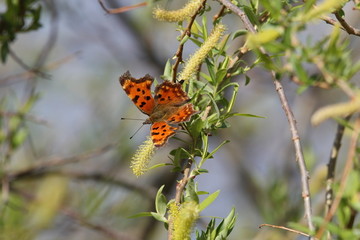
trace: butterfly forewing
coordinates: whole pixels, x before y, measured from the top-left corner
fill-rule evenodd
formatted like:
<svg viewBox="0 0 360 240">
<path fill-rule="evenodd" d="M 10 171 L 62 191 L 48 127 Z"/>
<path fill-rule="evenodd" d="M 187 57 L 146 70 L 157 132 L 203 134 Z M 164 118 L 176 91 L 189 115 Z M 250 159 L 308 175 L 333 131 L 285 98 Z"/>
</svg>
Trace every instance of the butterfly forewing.
<svg viewBox="0 0 360 240">
<path fill-rule="evenodd" d="M 180 106 L 184 104 L 190 100 L 186 93 L 182 90 L 181 85 L 182 84 L 177 83 L 173 83 L 169 81 L 164 81 L 164 82 L 156 87 L 155 92 L 155 97 L 154 95 L 155 103 L 158 104 L 167 105 Z"/>
<path fill-rule="evenodd" d="M 146 114 L 149 115 L 151 114 L 153 110 L 155 105 L 154 98 L 152 97 L 151 90 L 151 86 L 154 79 L 149 75 L 145 75 L 143 78 L 137 79 L 133 78 L 129 72 L 128 70 L 126 73 L 121 76 L 119 80 L 121 85 L 128 96 L 141 111 Z"/>
</svg>

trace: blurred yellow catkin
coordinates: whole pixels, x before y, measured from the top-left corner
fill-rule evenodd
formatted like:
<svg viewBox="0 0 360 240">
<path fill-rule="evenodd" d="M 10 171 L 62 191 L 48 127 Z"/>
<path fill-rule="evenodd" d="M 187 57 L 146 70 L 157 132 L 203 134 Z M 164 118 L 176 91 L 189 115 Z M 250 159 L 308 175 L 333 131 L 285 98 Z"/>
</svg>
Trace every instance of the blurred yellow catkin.
<svg viewBox="0 0 360 240">
<path fill-rule="evenodd" d="M 34 201 L 32 203 L 29 210 L 29 224 L 31 228 L 35 230 L 44 228 L 50 225 L 60 208 L 66 196 L 67 192 L 67 188 L 68 182 L 67 178 L 55 175 L 51 175 L 42 179 L 42 181 L 36 190 Z"/>
<path fill-rule="evenodd" d="M 134 174 L 134 175 L 139 176 L 143 175 L 148 169 L 148 165 L 153 156 L 153 155 L 155 151 L 155 147 L 150 137 L 148 137 L 143 143 L 143 144 L 139 146 L 139 147 L 132 158 L 130 166 Z"/>
<path fill-rule="evenodd" d="M 183 21 L 186 20 L 195 14 L 199 8 L 201 6 L 202 2 L 201 0 L 190 0 L 183 8 L 176 10 L 170 11 L 162 9 L 158 7 L 154 8 L 153 13 L 154 18 L 155 18 L 160 21 L 175 22 Z"/>
<path fill-rule="evenodd" d="M 184 68 L 180 74 L 179 75 L 178 79 L 181 80 L 189 80 L 191 76 L 195 73 L 200 65 L 204 60 L 209 52 L 216 46 L 226 28 L 223 24 L 217 24 L 210 35 L 201 46 L 186 62 Z"/>
<path fill-rule="evenodd" d="M 175 240 L 188 240 L 190 239 L 190 235 L 194 226 L 195 223 L 199 216 L 200 210 L 199 211 L 199 206 L 196 202 L 192 201 L 188 202 L 185 202 L 179 206 L 174 202 L 170 203 L 169 209 L 170 213 L 170 217 L 172 220 L 173 224 L 172 239 Z"/>
</svg>

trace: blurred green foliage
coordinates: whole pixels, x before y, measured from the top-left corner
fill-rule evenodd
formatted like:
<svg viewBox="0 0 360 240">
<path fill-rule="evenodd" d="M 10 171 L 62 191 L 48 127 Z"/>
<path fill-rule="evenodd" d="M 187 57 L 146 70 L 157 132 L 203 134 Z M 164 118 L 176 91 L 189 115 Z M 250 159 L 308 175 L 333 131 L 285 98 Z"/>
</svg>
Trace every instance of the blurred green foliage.
<svg viewBox="0 0 360 240">
<path fill-rule="evenodd" d="M 6 0 L 6 11 L 0 13 L 0 43 L 1 45 L 0 50 L 1 62 L 5 63 L 10 50 L 10 46 L 12 42 L 16 40 L 17 34 L 37 30 L 42 26 L 40 22 L 40 18 L 42 9 L 41 5 L 39 4 L 40 0 Z"/>
</svg>

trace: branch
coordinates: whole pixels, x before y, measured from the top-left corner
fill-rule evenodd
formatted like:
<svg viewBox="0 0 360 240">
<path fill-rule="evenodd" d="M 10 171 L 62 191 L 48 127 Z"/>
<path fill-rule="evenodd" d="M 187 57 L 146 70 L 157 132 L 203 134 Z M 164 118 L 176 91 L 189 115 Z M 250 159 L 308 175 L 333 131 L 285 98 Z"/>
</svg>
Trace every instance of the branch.
<svg viewBox="0 0 360 240">
<path fill-rule="evenodd" d="M 284 111 L 288 120 L 290 127 L 291 134 L 295 149 L 296 158 L 300 171 L 301 176 L 302 194 L 307 222 L 308 227 L 311 233 L 315 230 L 315 228 L 312 222 L 312 217 L 311 202 L 309 186 L 309 179 L 304 158 L 303 156 L 301 143 L 296 124 L 296 121 L 288 102 L 282 85 L 280 81 L 276 77 L 275 71 L 271 71 L 275 88 L 278 94 Z M 241 20 L 245 26 L 246 29 L 252 33 L 257 33 L 254 27 L 249 20 L 244 12 L 228 0 L 217 0 L 240 17 Z M 262 48 L 260 48 L 261 54 L 267 55 L 266 51 Z"/>
<path fill-rule="evenodd" d="M 181 43 L 178 48 L 175 54 L 176 60 L 174 64 L 172 69 L 173 71 L 172 81 L 176 83 L 176 79 L 177 71 L 179 65 L 183 60 L 182 55 L 183 51 L 184 43 Z M 186 28 L 180 37 L 180 43 L 184 38 L 186 36 L 191 37 L 191 28 L 194 22 L 196 17 L 201 9 L 205 6 L 206 0 L 203 0 L 203 2 L 200 6 L 196 12 L 190 19 L 188 24 Z M 178 79 L 181 80 L 183 79 Z"/>
<path fill-rule="evenodd" d="M 42 78 L 49 79 L 50 77 L 49 75 L 35 68 L 33 68 L 29 66 L 18 56 L 17 55 L 10 47 L 9 49 L 9 53 L 13 60 L 25 70 L 34 74 L 35 75 L 37 75 Z"/>
<path fill-rule="evenodd" d="M 178 183 L 176 187 L 175 203 L 178 205 L 180 205 L 183 192 L 189 180 L 190 172 L 192 165 L 193 162 L 192 159 L 188 159 L 184 170 L 183 172 L 184 176 L 183 177 Z M 169 226 L 168 231 L 168 240 L 172 240 L 172 235 L 173 223 L 171 218 L 169 218 L 168 222 Z"/>
<path fill-rule="evenodd" d="M 0 87 L 3 87 L 8 84 L 12 83 L 16 83 L 15 79 L 30 79 L 36 76 L 36 72 L 35 74 L 34 71 L 25 71 L 27 72 L 20 73 L 5 77 L 1 79 L 0 80 Z M 44 70 L 52 70 L 57 68 L 63 64 L 64 64 L 74 59 L 80 52 L 76 52 L 59 60 L 49 64 L 43 67 Z"/>
<path fill-rule="evenodd" d="M 337 129 L 335 137 L 331 151 L 329 162 L 327 166 L 328 168 L 326 185 L 326 189 L 325 200 L 326 198 L 325 207 L 325 214 L 327 215 L 330 209 L 333 202 L 333 188 L 332 190 L 335 174 L 335 172 L 337 160 L 340 148 L 341 148 L 341 143 L 344 133 L 345 125 L 340 123 L 339 122 Z M 351 115 L 343 119 L 347 122 L 351 119 Z"/>
<path fill-rule="evenodd" d="M 348 178 L 349 175 L 353 167 L 354 161 L 356 155 L 357 143 L 359 137 L 360 131 L 360 116 L 358 116 L 356 120 L 354 125 L 354 129 L 351 138 L 347 159 L 345 163 L 344 169 L 340 180 L 340 185 L 335 199 L 330 208 L 328 213 L 325 218 L 324 222 L 316 234 L 316 238 L 321 239 L 325 231 L 328 224 L 331 220 L 336 212 L 337 209 L 344 194 Z"/>
<path fill-rule="evenodd" d="M 114 9 L 108 9 L 105 5 L 103 1 L 104 0 L 98 0 L 99 3 L 103 10 L 109 14 L 116 14 L 121 13 L 132 10 L 133 9 L 144 6 L 148 5 L 147 4 L 147 2 L 144 2 L 128 6 L 118 8 Z"/>
<path fill-rule="evenodd" d="M 340 14 L 339 11 L 336 11 L 334 14 L 336 18 L 339 22 L 343 28 L 348 34 L 353 35 L 360 36 L 360 30 L 353 27 L 348 24 L 345 20 Z"/>
<path fill-rule="evenodd" d="M 263 224 L 259 225 L 259 228 L 262 228 L 263 226 L 267 226 L 269 227 L 281 229 L 291 232 L 299 234 L 305 236 L 309 237 L 311 236 L 307 234 L 293 229 L 282 226 L 275 225 L 269 224 Z"/>
<path fill-rule="evenodd" d="M 116 144 L 109 144 L 102 147 L 82 154 L 67 158 L 61 158 L 55 157 L 49 160 L 45 161 L 41 161 L 38 163 L 26 169 L 18 171 L 19 172 L 9 173 L 7 175 L 9 181 L 13 181 L 18 178 L 29 176 L 36 174 L 40 172 L 46 168 L 64 165 L 66 164 L 79 162 L 85 160 L 99 156 L 112 149 L 115 145 Z"/>
<path fill-rule="evenodd" d="M 43 172 L 43 174 L 50 175 L 57 175 L 55 174 L 61 175 L 65 177 L 88 181 L 94 181 L 98 183 L 102 183 L 114 185 L 126 189 L 137 192 L 142 195 L 146 198 L 152 201 L 157 192 L 155 188 L 141 184 L 136 184 L 126 179 L 121 179 L 111 176 L 108 174 L 100 172 L 92 172 L 88 173 L 84 172 L 69 171 L 65 170 L 61 170 L 59 171 L 49 171 Z"/>
<path fill-rule="evenodd" d="M 134 238 L 129 235 L 125 235 L 124 233 L 120 233 L 106 226 L 101 224 L 97 224 L 90 222 L 78 213 L 72 210 L 68 209 L 63 209 L 63 213 L 69 217 L 75 220 L 80 224 L 98 232 L 99 232 L 107 237 L 111 239 L 126 240 L 134 240 Z"/>
</svg>

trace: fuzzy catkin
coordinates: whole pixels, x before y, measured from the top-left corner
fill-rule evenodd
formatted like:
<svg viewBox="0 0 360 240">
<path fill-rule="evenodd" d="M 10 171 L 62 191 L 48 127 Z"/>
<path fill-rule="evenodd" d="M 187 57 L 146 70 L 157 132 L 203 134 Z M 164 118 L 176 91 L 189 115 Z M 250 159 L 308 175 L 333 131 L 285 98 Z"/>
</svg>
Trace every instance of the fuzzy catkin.
<svg viewBox="0 0 360 240">
<path fill-rule="evenodd" d="M 198 219 L 200 211 L 199 206 L 196 202 L 193 201 L 189 202 L 185 202 L 178 206 L 175 202 L 171 203 L 169 207 L 171 218 L 173 222 L 173 226 L 172 239 L 175 240 L 190 240 L 190 235 L 197 219 Z"/>
<path fill-rule="evenodd" d="M 189 18 L 195 14 L 199 8 L 201 6 L 202 2 L 201 0 L 190 0 L 183 8 L 176 10 L 169 11 L 158 7 L 154 8 L 153 13 L 154 18 L 155 18 L 160 21 L 175 22 L 183 21 Z"/>
<path fill-rule="evenodd" d="M 217 44 L 226 28 L 223 24 L 217 24 L 210 35 L 197 51 L 187 60 L 183 70 L 182 71 L 179 75 L 178 79 L 187 81 L 196 71 L 200 65 L 205 59 L 207 55 Z"/>
<path fill-rule="evenodd" d="M 141 145 L 139 147 L 132 158 L 130 166 L 133 172 L 137 177 L 143 175 L 148 169 L 148 165 L 155 151 L 155 146 L 149 136 L 148 139 L 144 141 L 145 142 Z"/>
</svg>

